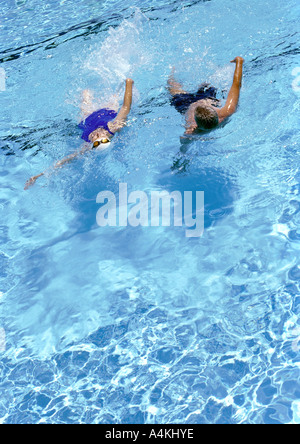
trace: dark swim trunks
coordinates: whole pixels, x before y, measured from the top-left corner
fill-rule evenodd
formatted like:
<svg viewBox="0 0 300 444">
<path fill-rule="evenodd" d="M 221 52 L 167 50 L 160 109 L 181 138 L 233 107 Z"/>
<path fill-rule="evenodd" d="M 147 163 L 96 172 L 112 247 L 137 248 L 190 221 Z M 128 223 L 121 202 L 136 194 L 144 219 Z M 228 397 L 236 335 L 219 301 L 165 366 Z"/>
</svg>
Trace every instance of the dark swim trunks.
<svg viewBox="0 0 300 444">
<path fill-rule="evenodd" d="M 84 140 L 87 142 L 90 142 L 89 135 L 94 131 L 99 128 L 103 128 L 111 134 L 114 135 L 108 128 L 108 123 L 116 118 L 117 112 L 112 110 L 106 109 L 101 109 L 94 112 L 77 126 L 83 131 L 82 138 Z"/>
<path fill-rule="evenodd" d="M 213 87 L 208 87 L 205 85 L 200 87 L 197 93 L 184 93 L 178 94 L 173 96 L 171 103 L 176 109 L 180 113 L 184 113 L 187 111 L 191 104 L 203 99 L 212 99 L 216 101 L 218 100 L 216 97 L 217 89 Z"/>
</svg>

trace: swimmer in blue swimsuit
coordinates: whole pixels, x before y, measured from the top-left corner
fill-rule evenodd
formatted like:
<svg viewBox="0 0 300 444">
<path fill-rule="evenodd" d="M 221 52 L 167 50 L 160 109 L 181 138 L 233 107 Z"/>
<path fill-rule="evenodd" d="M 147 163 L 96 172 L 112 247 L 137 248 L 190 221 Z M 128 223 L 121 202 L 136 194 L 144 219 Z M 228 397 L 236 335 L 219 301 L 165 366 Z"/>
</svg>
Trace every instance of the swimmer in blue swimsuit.
<svg viewBox="0 0 300 444">
<path fill-rule="evenodd" d="M 168 81 L 168 88 L 172 98 L 171 103 L 180 113 L 184 113 L 186 117 L 186 128 L 185 135 L 189 135 L 211 131 L 227 120 L 237 109 L 242 81 L 243 65 L 244 59 L 241 57 L 237 57 L 230 62 L 236 64 L 233 82 L 224 107 L 220 107 L 220 102 L 216 97 L 217 90 L 207 84 L 202 84 L 199 90 L 194 94 L 187 93 L 183 88 L 182 85 L 175 80 L 173 72 Z"/>
<path fill-rule="evenodd" d="M 134 83 L 132 79 L 126 79 L 126 85 L 123 105 L 118 113 L 115 109 L 105 108 L 92 112 L 93 106 L 93 98 L 91 93 L 88 89 L 83 92 L 83 99 L 81 108 L 84 118 L 78 126 L 82 131 L 82 139 L 87 142 L 81 150 L 69 156 L 55 164 L 54 168 L 60 168 L 65 164 L 70 162 L 77 157 L 93 149 L 101 150 L 107 148 L 110 144 L 112 137 L 125 126 L 127 117 L 131 109 L 132 101 L 132 92 Z M 26 182 L 25 189 L 27 189 L 35 183 L 37 179 L 46 173 L 42 173 L 33 177 Z"/>
</svg>

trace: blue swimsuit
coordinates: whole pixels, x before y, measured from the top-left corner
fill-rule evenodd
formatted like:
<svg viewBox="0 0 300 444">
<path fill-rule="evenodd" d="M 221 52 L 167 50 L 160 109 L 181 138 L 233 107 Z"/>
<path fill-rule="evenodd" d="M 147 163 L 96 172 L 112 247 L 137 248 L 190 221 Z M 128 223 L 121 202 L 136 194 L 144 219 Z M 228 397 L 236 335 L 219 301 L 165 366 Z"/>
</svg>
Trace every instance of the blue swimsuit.
<svg viewBox="0 0 300 444">
<path fill-rule="evenodd" d="M 174 95 L 170 103 L 175 107 L 178 112 L 183 113 L 187 111 L 191 104 L 203 99 L 212 99 L 217 100 L 216 97 L 217 89 L 211 86 L 212 87 L 207 88 L 206 85 L 201 86 L 197 92 L 193 94 L 191 93 L 183 93 Z"/>
<path fill-rule="evenodd" d="M 87 142 L 90 142 L 89 135 L 98 128 L 102 128 L 109 132 L 111 135 L 115 135 L 108 129 L 108 122 L 109 122 L 115 119 L 118 113 L 115 111 L 107 109 L 101 109 L 94 112 L 77 126 L 83 131 L 82 138 L 84 140 Z"/>
</svg>

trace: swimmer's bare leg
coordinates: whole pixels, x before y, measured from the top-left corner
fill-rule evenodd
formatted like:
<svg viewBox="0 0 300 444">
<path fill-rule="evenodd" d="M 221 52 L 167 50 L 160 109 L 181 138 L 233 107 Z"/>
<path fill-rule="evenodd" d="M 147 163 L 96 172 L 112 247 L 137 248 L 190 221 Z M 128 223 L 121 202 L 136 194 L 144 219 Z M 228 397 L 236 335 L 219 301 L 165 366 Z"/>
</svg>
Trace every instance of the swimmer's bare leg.
<svg viewBox="0 0 300 444">
<path fill-rule="evenodd" d="M 206 82 L 202 82 L 198 87 L 198 90 L 202 89 L 204 90 L 210 87 L 211 86 L 210 84 Z"/>
<path fill-rule="evenodd" d="M 89 116 L 94 110 L 94 104 L 93 106 L 94 97 L 92 91 L 88 89 L 87 89 L 82 92 L 81 111 L 83 119 Z"/>
<path fill-rule="evenodd" d="M 180 94 L 187 94 L 187 92 L 185 91 L 180 83 L 176 81 L 174 75 L 175 69 L 174 66 L 168 80 L 168 87 L 169 93 L 173 96 Z"/>
<path fill-rule="evenodd" d="M 118 92 L 114 94 L 110 97 L 110 99 L 103 103 L 103 107 L 104 107 L 111 110 L 118 111 L 120 106 L 119 101 L 119 94 Z"/>
</svg>

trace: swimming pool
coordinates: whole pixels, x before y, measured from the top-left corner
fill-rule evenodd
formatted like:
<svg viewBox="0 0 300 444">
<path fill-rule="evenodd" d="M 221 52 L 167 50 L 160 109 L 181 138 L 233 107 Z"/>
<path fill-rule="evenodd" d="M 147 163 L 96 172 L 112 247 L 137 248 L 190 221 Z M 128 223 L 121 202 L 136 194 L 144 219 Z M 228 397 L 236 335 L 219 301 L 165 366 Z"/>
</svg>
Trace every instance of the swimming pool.
<svg viewBox="0 0 300 444">
<path fill-rule="evenodd" d="M 0 53 L 2 84 L 0 99 L 3 114 L 0 125 L 1 156 L 0 179 L 1 236 L 0 313 L 0 423 L 154 423 L 161 424 L 244 423 L 300 423 L 299 349 L 300 345 L 299 176 L 299 2 L 260 1 L 166 1 L 162 0 L 132 1 L 48 1 L 44 6 L 35 0 L 9 1 L 1 6 Z M 202 238 L 187 238 L 180 227 L 99 227 L 96 222 L 98 192 L 107 189 L 117 194 L 120 181 L 127 184 L 129 190 L 205 191 L 205 229 Z M 29 191 L 23 191 L 25 181 L 81 146 L 77 125 L 81 89 L 89 88 L 106 97 L 120 87 L 127 75 L 135 79 L 134 102 L 128 125 L 115 140 L 112 149 L 104 153 L 93 153 L 40 180 Z M 229 61 L 239 54 L 246 60 L 239 110 L 225 127 L 192 142 L 185 153 L 180 146 L 184 120 L 171 106 L 165 85 L 172 65 L 181 81 L 191 90 L 204 81 L 214 84 L 226 96 L 234 71 Z"/>
</svg>

